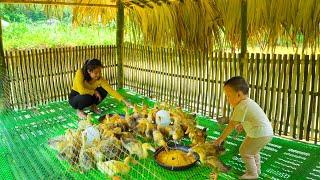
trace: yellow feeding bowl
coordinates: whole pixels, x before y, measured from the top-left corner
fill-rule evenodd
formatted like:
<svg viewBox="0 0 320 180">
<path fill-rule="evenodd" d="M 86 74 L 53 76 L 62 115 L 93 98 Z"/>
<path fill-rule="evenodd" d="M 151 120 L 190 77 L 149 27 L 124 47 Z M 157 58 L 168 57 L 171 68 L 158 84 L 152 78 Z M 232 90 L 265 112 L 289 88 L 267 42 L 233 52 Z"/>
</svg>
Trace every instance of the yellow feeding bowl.
<svg viewBox="0 0 320 180">
<path fill-rule="evenodd" d="M 155 159 L 158 164 L 163 167 L 170 170 L 183 170 L 191 167 L 195 165 L 199 159 L 199 157 L 196 153 L 192 153 L 188 154 L 189 147 L 178 145 L 174 145 L 176 146 L 169 147 L 167 152 L 163 147 L 158 148 L 155 153 L 154 156 Z"/>
</svg>

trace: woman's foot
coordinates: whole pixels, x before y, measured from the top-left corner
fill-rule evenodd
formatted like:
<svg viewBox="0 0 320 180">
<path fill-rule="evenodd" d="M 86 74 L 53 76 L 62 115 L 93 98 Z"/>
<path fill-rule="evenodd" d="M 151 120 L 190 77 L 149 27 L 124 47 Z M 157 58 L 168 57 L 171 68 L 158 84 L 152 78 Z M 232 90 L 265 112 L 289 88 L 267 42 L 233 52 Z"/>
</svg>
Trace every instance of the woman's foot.
<svg viewBox="0 0 320 180">
<path fill-rule="evenodd" d="M 93 105 L 90 107 L 93 112 L 97 114 L 101 114 L 101 112 L 99 108 L 95 105 Z"/>
<path fill-rule="evenodd" d="M 82 110 L 77 110 L 77 114 L 80 119 L 86 119 L 87 118 L 87 114 Z"/>
</svg>

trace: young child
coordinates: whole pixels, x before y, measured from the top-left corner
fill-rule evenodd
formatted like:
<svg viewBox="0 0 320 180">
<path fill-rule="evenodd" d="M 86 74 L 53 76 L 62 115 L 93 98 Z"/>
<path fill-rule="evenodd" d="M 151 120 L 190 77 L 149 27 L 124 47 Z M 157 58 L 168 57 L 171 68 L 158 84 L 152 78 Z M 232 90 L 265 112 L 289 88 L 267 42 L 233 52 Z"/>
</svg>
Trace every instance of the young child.
<svg viewBox="0 0 320 180">
<path fill-rule="evenodd" d="M 90 60 L 86 60 L 82 68 L 77 71 L 74 78 L 71 92 L 69 96 L 69 104 L 75 109 L 77 109 L 77 114 L 80 119 L 86 118 L 86 113 L 82 110 L 87 107 L 91 107 L 91 110 L 99 114 L 100 110 L 96 107 L 108 94 L 108 93 L 120 101 L 124 102 L 127 106 L 131 106 L 121 95 L 110 86 L 105 78 L 101 77 L 101 72 L 102 64 L 100 60 L 96 59 L 92 59 Z"/>
<path fill-rule="evenodd" d="M 272 126 L 264 112 L 256 102 L 252 100 L 248 97 L 249 86 L 243 77 L 237 76 L 238 77 L 233 77 L 224 83 L 224 92 L 226 95 L 227 100 L 233 108 L 233 112 L 231 117 L 229 123 L 220 136 L 215 140 L 214 144 L 219 146 L 234 129 L 240 131 L 244 130 L 246 132 L 246 136 L 240 147 L 239 152 L 242 159 L 245 165 L 246 170 L 244 175 L 241 176 L 240 179 L 257 179 L 261 173 L 260 166 L 260 157 L 259 152 L 272 140 L 273 134 Z"/>
</svg>

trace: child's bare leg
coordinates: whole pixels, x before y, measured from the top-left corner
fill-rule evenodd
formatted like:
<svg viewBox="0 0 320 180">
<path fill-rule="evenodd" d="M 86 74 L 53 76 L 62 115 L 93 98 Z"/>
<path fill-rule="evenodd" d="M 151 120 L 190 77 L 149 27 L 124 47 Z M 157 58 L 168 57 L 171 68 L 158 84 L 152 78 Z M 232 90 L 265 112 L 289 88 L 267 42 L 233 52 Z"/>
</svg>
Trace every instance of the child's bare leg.
<svg viewBox="0 0 320 180">
<path fill-rule="evenodd" d="M 259 176 L 261 173 L 261 167 L 260 158 L 260 154 L 259 153 L 254 156 L 255 162 L 257 168 L 257 172 Z"/>
<path fill-rule="evenodd" d="M 239 151 L 241 158 L 244 163 L 246 169 L 245 174 L 240 177 L 239 179 L 256 179 L 258 178 L 257 169 L 255 161 L 254 156 L 253 154 L 257 154 L 256 150 L 257 151 L 259 152 L 259 149 L 255 149 L 256 145 L 254 139 L 255 138 L 246 137 L 242 143 L 240 147 Z M 255 153 L 252 152 L 255 151 Z"/>
<path fill-rule="evenodd" d="M 258 163 L 256 163 L 256 155 L 259 155 L 260 150 L 268 143 L 271 141 L 272 137 L 264 137 L 254 138 L 246 137 L 240 147 L 239 152 L 242 159 L 245 165 L 246 169 L 246 173 L 242 176 L 241 175 L 240 179 L 257 179 L 259 175 L 260 163 L 260 156 L 257 156 Z"/>
<path fill-rule="evenodd" d="M 258 178 L 257 169 L 255 162 L 254 156 L 252 155 L 241 155 L 241 157 L 245 165 L 246 170 L 244 175 L 241 176 L 240 179 L 256 179 Z"/>
</svg>

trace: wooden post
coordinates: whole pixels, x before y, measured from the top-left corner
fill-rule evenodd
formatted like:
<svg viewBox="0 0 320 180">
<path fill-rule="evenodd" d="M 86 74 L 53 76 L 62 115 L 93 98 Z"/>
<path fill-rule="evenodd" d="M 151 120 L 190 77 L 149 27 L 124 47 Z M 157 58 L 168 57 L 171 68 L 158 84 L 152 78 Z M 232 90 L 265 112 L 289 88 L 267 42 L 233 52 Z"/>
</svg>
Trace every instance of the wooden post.
<svg viewBox="0 0 320 180">
<path fill-rule="evenodd" d="M 118 81 L 117 85 L 117 89 L 123 88 L 123 48 L 122 50 L 123 46 L 124 22 L 124 6 L 122 1 L 120 0 L 118 0 L 117 3 L 118 8 L 117 15 L 117 34 L 116 38 L 117 52 L 117 81 Z"/>
<path fill-rule="evenodd" d="M 6 68 L 4 56 L 4 52 L 2 36 L 2 30 L 1 15 L 0 18 L 0 111 L 4 110 L 5 106 L 5 87 L 4 83 L 6 83 L 5 80 L 6 72 Z"/>
<path fill-rule="evenodd" d="M 243 63 L 245 56 L 245 55 L 247 51 L 247 0 L 241 0 L 241 45 L 240 64 L 240 75 L 243 76 Z"/>
</svg>

